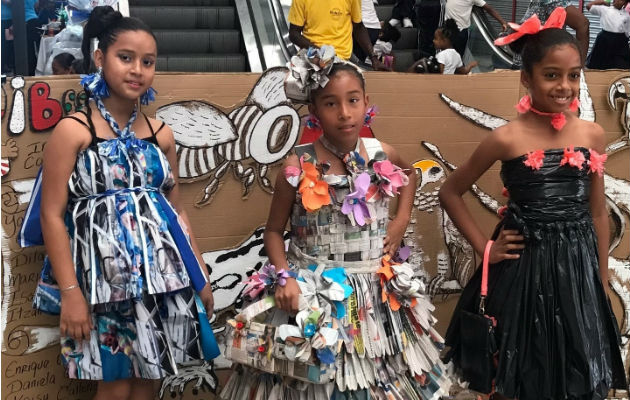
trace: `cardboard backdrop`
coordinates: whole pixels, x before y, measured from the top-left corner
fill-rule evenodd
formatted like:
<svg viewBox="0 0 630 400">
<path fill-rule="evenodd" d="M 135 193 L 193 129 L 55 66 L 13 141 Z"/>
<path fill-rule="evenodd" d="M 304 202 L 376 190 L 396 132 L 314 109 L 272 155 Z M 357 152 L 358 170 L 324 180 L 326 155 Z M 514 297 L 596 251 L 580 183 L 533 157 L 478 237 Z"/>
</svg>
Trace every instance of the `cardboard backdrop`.
<svg viewBox="0 0 630 400">
<path fill-rule="evenodd" d="M 314 132 L 301 133 L 300 118 L 308 110 L 288 103 L 283 90 L 284 69 L 280 68 L 261 74 L 161 74 L 156 77 L 157 101 L 142 111 L 170 123 L 178 143 L 179 167 L 184 201 L 206 263 L 210 267 L 217 308 L 213 324 L 220 339 L 224 320 L 240 309 L 241 282 L 265 261 L 262 234 L 278 165 L 294 145 Z M 412 75 L 385 73 L 367 73 L 367 90 L 371 101 L 381 109 L 371 129 L 365 132 L 393 145 L 416 168 L 418 183 L 412 218 L 405 240 L 412 250 L 411 260 L 418 265 L 418 273 L 425 276 L 437 307 L 438 329 L 443 333 L 462 287 L 479 261 L 438 204 L 437 191 L 448 174 L 462 164 L 488 132 L 516 115 L 513 106 L 522 94 L 518 71 L 464 76 Z M 85 106 L 85 97 L 75 77 L 14 78 L 2 85 L 2 304 L 1 309 L 2 349 L 2 398 L 10 400 L 91 398 L 94 384 L 65 379 L 59 357 L 58 318 L 37 313 L 30 305 L 44 255 L 43 247 L 21 249 L 15 241 L 49 134 L 60 118 Z M 611 213 L 610 275 L 614 293 L 614 308 L 622 329 L 624 357 L 628 359 L 630 332 L 630 152 L 628 139 L 630 120 L 630 74 L 622 71 L 588 72 L 581 85 L 581 118 L 598 121 L 606 131 L 609 157 L 606 174 L 606 194 Z M 497 221 L 496 211 L 503 203 L 497 163 L 471 189 L 465 199 L 488 235 Z M 208 399 L 218 380 L 208 365 L 185 367 L 179 375 L 163 381 L 160 398 Z M 217 370 L 229 368 L 229 362 L 221 358 L 214 365 Z"/>
</svg>

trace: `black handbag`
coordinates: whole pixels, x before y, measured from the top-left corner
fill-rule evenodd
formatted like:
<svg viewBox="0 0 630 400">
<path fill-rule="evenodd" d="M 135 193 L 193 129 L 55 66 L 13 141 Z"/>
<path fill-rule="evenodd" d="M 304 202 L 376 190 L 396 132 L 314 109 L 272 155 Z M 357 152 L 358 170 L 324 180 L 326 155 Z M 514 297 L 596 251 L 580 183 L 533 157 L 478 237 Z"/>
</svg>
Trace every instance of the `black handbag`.
<svg viewBox="0 0 630 400">
<path fill-rule="evenodd" d="M 497 348 L 495 337 L 496 320 L 492 317 L 485 314 L 485 299 L 487 295 L 489 258 L 490 249 L 493 242 L 489 241 L 485 248 L 482 266 L 482 276 L 480 302 L 478 312 L 462 311 L 460 315 L 460 335 L 461 340 L 460 349 L 460 365 L 464 379 L 469 382 L 469 388 L 482 393 L 492 393 L 496 370 L 496 361 Z"/>
</svg>

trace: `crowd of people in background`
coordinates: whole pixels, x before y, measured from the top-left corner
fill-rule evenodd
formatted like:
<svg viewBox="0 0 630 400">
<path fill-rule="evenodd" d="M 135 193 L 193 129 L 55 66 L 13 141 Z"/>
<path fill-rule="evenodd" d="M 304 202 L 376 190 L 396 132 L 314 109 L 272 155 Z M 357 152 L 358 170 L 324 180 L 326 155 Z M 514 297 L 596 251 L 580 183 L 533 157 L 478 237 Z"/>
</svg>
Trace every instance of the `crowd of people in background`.
<svg viewBox="0 0 630 400">
<path fill-rule="evenodd" d="M 65 22 L 59 12 L 66 2 L 61 0 L 24 0 L 24 22 L 26 30 L 27 75 L 36 75 L 36 70 L 42 37 L 53 37 L 65 28 Z M 14 27 L 19 21 L 14 21 L 12 10 L 12 0 L 1 0 L 2 38 L 1 50 L 2 54 L 2 74 L 13 74 L 15 70 L 15 60 L 14 35 L 16 31 Z M 80 67 L 80 59 L 76 60 L 74 55 L 69 53 L 56 51 L 50 58 L 50 63 L 46 71 L 54 75 L 83 73 Z"/>
<path fill-rule="evenodd" d="M 395 56 L 393 49 L 395 43 L 401 36 L 399 29 L 418 27 L 418 47 L 414 63 L 408 68 L 407 72 L 425 73 L 466 74 L 479 64 L 472 60 L 465 66 L 463 62 L 470 34 L 471 16 L 474 7 L 480 7 L 501 25 L 501 34 L 507 34 L 510 29 L 506 20 L 492 7 L 483 0 L 397 0 L 392 9 L 391 18 L 387 21 L 379 21 L 374 5 L 379 0 L 338 0 L 325 7 L 313 0 L 294 0 L 289 15 L 291 41 L 299 48 L 328 44 L 341 49 L 338 53 L 341 57 L 361 64 L 372 65 L 378 70 L 394 70 Z M 598 0 L 588 3 L 586 8 L 590 13 L 600 16 L 602 29 L 589 55 L 589 21 L 582 11 L 570 4 L 569 0 L 531 0 L 523 20 L 536 13 L 543 24 L 555 7 L 563 7 L 566 11 L 566 25 L 574 30 L 583 59 L 587 59 L 586 66 L 593 69 L 630 68 L 630 11 L 629 0 Z M 360 8 L 361 16 L 356 13 Z"/>
<path fill-rule="evenodd" d="M 418 46 L 414 57 L 415 61 L 406 72 L 425 73 L 468 73 L 478 64 L 471 60 L 466 66 L 463 62 L 470 34 L 471 14 L 474 7 L 481 7 L 500 24 L 503 35 L 509 30 L 506 20 L 484 0 L 397 0 L 392 9 L 391 18 L 386 21 L 380 20 L 375 8 L 376 0 L 335 0 L 324 6 L 313 0 L 293 0 L 289 13 L 290 39 L 298 48 L 317 47 L 327 44 L 334 47 L 339 57 L 376 70 L 394 71 L 396 62 L 394 46 L 401 37 L 401 29 L 416 27 L 418 31 Z M 586 67 L 591 69 L 630 68 L 630 0 L 595 0 L 586 4 L 585 11 L 600 18 L 601 30 L 589 53 L 589 22 L 583 12 L 565 0 L 531 0 L 523 20 L 535 13 L 543 23 L 555 7 L 564 7 L 567 13 L 566 25 L 574 30 Z M 57 24 L 55 30 L 46 28 L 59 19 L 59 11 L 64 2 L 59 0 L 24 0 L 24 18 L 29 75 L 35 75 L 39 45 L 42 37 L 56 34 L 64 25 Z M 15 69 L 13 38 L 15 22 L 12 17 L 11 0 L 2 0 L 2 74 L 12 74 Z M 50 57 L 45 72 L 56 75 L 82 73 L 80 55 L 55 51 Z"/>
</svg>

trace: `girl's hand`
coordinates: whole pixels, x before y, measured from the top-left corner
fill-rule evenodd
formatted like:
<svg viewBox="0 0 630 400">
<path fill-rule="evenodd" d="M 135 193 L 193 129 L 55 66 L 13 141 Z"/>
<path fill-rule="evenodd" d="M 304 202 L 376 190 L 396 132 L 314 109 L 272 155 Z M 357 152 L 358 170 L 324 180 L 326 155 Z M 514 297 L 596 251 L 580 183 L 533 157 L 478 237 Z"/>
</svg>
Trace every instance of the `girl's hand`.
<svg viewBox="0 0 630 400">
<path fill-rule="evenodd" d="M 498 236 L 492 245 L 490 251 L 489 262 L 492 264 L 497 263 L 506 259 L 516 259 L 521 258 L 519 254 L 510 253 L 510 251 L 524 249 L 525 245 L 523 243 L 524 237 L 516 230 L 506 230 L 502 229 Z"/>
<path fill-rule="evenodd" d="M 298 311 L 299 297 L 301 293 L 299 286 L 294 278 L 287 278 L 285 286 L 281 286 L 277 285 L 275 289 L 275 297 L 276 307 L 287 312 L 291 313 L 295 313 Z"/>
<path fill-rule="evenodd" d="M 388 254 L 393 257 L 396 253 L 399 247 L 408 224 L 404 222 L 397 219 L 395 219 L 390 222 L 388 226 L 387 233 L 383 241 L 384 246 L 383 250 L 384 254 Z"/>
<path fill-rule="evenodd" d="M 93 328 L 92 320 L 87 302 L 80 289 L 78 287 L 70 290 L 61 292 L 60 333 L 62 337 L 70 337 L 77 341 L 85 340 L 89 340 L 91 335 L 90 333 Z"/>
<path fill-rule="evenodd" d="M 208 319 L 212 317 L 214 310 L 214 302 L 213 293 L 209 281 L 199 293 L 199 296 L 205 308 Z"/>
</svg>

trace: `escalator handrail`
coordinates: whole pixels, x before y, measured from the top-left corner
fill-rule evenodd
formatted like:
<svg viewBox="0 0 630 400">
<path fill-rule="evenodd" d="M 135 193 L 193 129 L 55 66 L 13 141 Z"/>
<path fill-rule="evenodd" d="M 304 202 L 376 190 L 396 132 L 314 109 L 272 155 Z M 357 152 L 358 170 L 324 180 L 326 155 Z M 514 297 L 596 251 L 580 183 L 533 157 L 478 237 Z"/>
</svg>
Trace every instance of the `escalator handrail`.
<svg viewBox="0 0 630 400">
<path fill-rule="evenodd" d="M 251 72 L 261 72 L 267 67 L 264 63 L 264 58 L 260 51 L 261 47 L 260 40 L 256 30 L 256 21 L 254 20 L 251 8 L 250 0 L 235 0 L 235 7 L 237 12 L 241 30 L 241 34 L 243 39 Z"/>
<path fill-rule="evenodd" d="M 482 8 L 474 7 L 472 15 L 472 19 L 478 28 L 484 39 L 495 54 L 503 61 L 511 66 L 515 66 L 514 55 L 507 46 L 503 47 L 495 46 L 494 41 L 497 36 L 495 30 L 491 27 L 485 12 Z"/>
<path fill-rule="evenodd" d="M 283 53 L 286 59 L 287 63 L 293 55 L 297 54 L 297 47 L 289 40 L 289 27 L 283 13 L 282 6 L 279 0 L 268 0 L 270 8 L 273 14 L 272 18 L 277 37 Z"/>
</svg>

